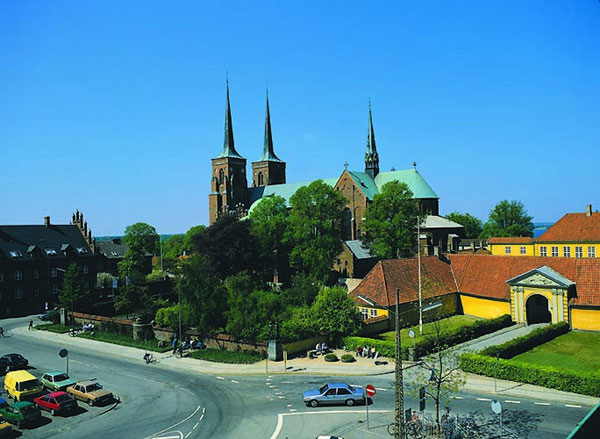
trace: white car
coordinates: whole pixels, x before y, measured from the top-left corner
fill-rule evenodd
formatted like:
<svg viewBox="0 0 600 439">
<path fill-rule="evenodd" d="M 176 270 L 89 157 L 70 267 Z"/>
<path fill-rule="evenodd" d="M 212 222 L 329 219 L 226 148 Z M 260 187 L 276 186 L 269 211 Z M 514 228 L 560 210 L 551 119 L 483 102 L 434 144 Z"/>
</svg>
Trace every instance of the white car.
<svg viewBox="0 0 600 439">
<path fill-rule="evenodd" d="M 317 439 L 343 439 L 342 437 L 334 436 L 327 436 L 321 435 L 316 438 Z"/>
</svg>

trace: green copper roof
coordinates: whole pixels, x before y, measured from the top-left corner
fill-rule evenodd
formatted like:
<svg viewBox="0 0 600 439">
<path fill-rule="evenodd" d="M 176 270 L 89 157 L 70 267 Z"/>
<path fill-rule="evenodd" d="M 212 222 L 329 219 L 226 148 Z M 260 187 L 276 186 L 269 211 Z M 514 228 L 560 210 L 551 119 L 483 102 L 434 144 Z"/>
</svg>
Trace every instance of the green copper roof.
<svg viewBox="0 0 600 439">
<path fill-rule="evenodd" d="M 406 183 L 417 199 L 438 198 L 438 196 L 423 178 L 416 169 L 409 169 L 405 170 L 401 170 L 385 172 L 382 172 L 377 175 L 374 180 L 379 192 L 385 184 L 392 181 L 396 181 Z"/>
<path fill-rule="evenodd" d="M 375 195 L 379 193 L 379 191 L 374 179 L 368 174 L 364 172 L 348 171 L 349 175 L 354 179 L 355 184 L 361 188 L 365 195 L 371 201 Z"/>
</svg>

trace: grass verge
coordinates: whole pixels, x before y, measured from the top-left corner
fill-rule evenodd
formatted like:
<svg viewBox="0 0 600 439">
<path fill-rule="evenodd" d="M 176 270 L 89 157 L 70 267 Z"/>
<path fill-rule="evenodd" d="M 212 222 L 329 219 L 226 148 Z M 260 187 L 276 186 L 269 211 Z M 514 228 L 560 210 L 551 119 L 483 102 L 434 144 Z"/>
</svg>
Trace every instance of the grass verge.
<svg viewBox="0 0 600 439">
<path fill-rule="evenodd" d="M 418 325 L 401 330 L 401 344 L 404 346 L 412 346 L 415 342 L 435 334 L 435 330 L 434 323 L 425 323 L 423 326 L 423 335 L 419 335 L 419 327 Z M 442 333 L 457 332 L 460 328 L 471 326 L 482 319 L 476 317 L 461 315 L 457 315 L 439 320 Z M 395 343 L 395 331 L 390 331 L 378 335 L 377 339 L 393 342 Z M 411 329 L 415 335 L 414 339 L 409 336 L 409 332 Z"/>
<path fill-rule="evenodd" d="M 41 324 L 34 326 L 34 329 L 39 330 L 62 334 L 69 332 L 71 328 L 72 327 L 59 324 L 48 323 L 46 324 Z"/>
<path fill-rule="evenodd" d="M 252 364 L 262 360 L 264 357 L 261 352 L 247 350 L 233 351 L 211 348 L 207 348 L 190 352 L 189 357 L 213 362 L 233 364 Z"/>
<path fill-rule="evenodd" d="M 135 340 L 129 336 L 117 333 L 104 331 L 97 331 L 92 334 L 88 333 L 79 333 L 77 337 L 110 343 L 114 344 L 142 349 L 149 351 L 160 352 L 166 352 L 171 349 L 167 346 L 159 346 L 159 341 L 155 339 L 151 340 Z"/>
</svg>

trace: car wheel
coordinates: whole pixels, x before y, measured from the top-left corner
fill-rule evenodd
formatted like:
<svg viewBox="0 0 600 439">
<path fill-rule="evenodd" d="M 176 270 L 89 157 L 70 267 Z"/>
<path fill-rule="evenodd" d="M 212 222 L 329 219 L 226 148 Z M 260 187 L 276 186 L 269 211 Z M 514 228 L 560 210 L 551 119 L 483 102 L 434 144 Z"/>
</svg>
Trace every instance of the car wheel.
<svg viewBox="0 0 600 439">
<path fill-rule="evenodd" d="M 56 414 L 54 409 L 51 409 L 50 412 L 52 416 L 56 416 L 54 415 Z"/>
<path fill-rule="evenodd" d="M 88 399 L 87 402 L 89 406 L 93 406 L 94 404 L 94 400 L 92 399 Z"/>
<path fill-rule="evenodd" d="M 317 400 L 311 400 L 310 402 L 310 406 L 313 407 L 313 408 L 318 406 L 319 404 Z"/>
<path fill-rule="evenodd" d="M 346 401 L 346 405 L 349 406 L 353 406 L 354 404 L 354 400 L 352 399 L 347 399 Z"/>
</svg>

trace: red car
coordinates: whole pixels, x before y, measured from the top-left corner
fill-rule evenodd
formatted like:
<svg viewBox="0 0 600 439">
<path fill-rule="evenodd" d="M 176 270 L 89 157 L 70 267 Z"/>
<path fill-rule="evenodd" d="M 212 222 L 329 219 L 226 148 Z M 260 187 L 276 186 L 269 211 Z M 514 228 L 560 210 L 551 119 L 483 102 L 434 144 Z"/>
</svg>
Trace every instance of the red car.
<svg viewBox="0 0 600 439">
<path fill-rule="evenodd" d="M 49 411 L 53 416 L 60 413 L 61 414 L 76 410 L 78 406 L 76 400 L 70 395 L 62 391 L 57 391 L 44 395 L 40 396 L 34 399 L 35 403 L 40 407 L 38 408 Z"/>
</svg>

